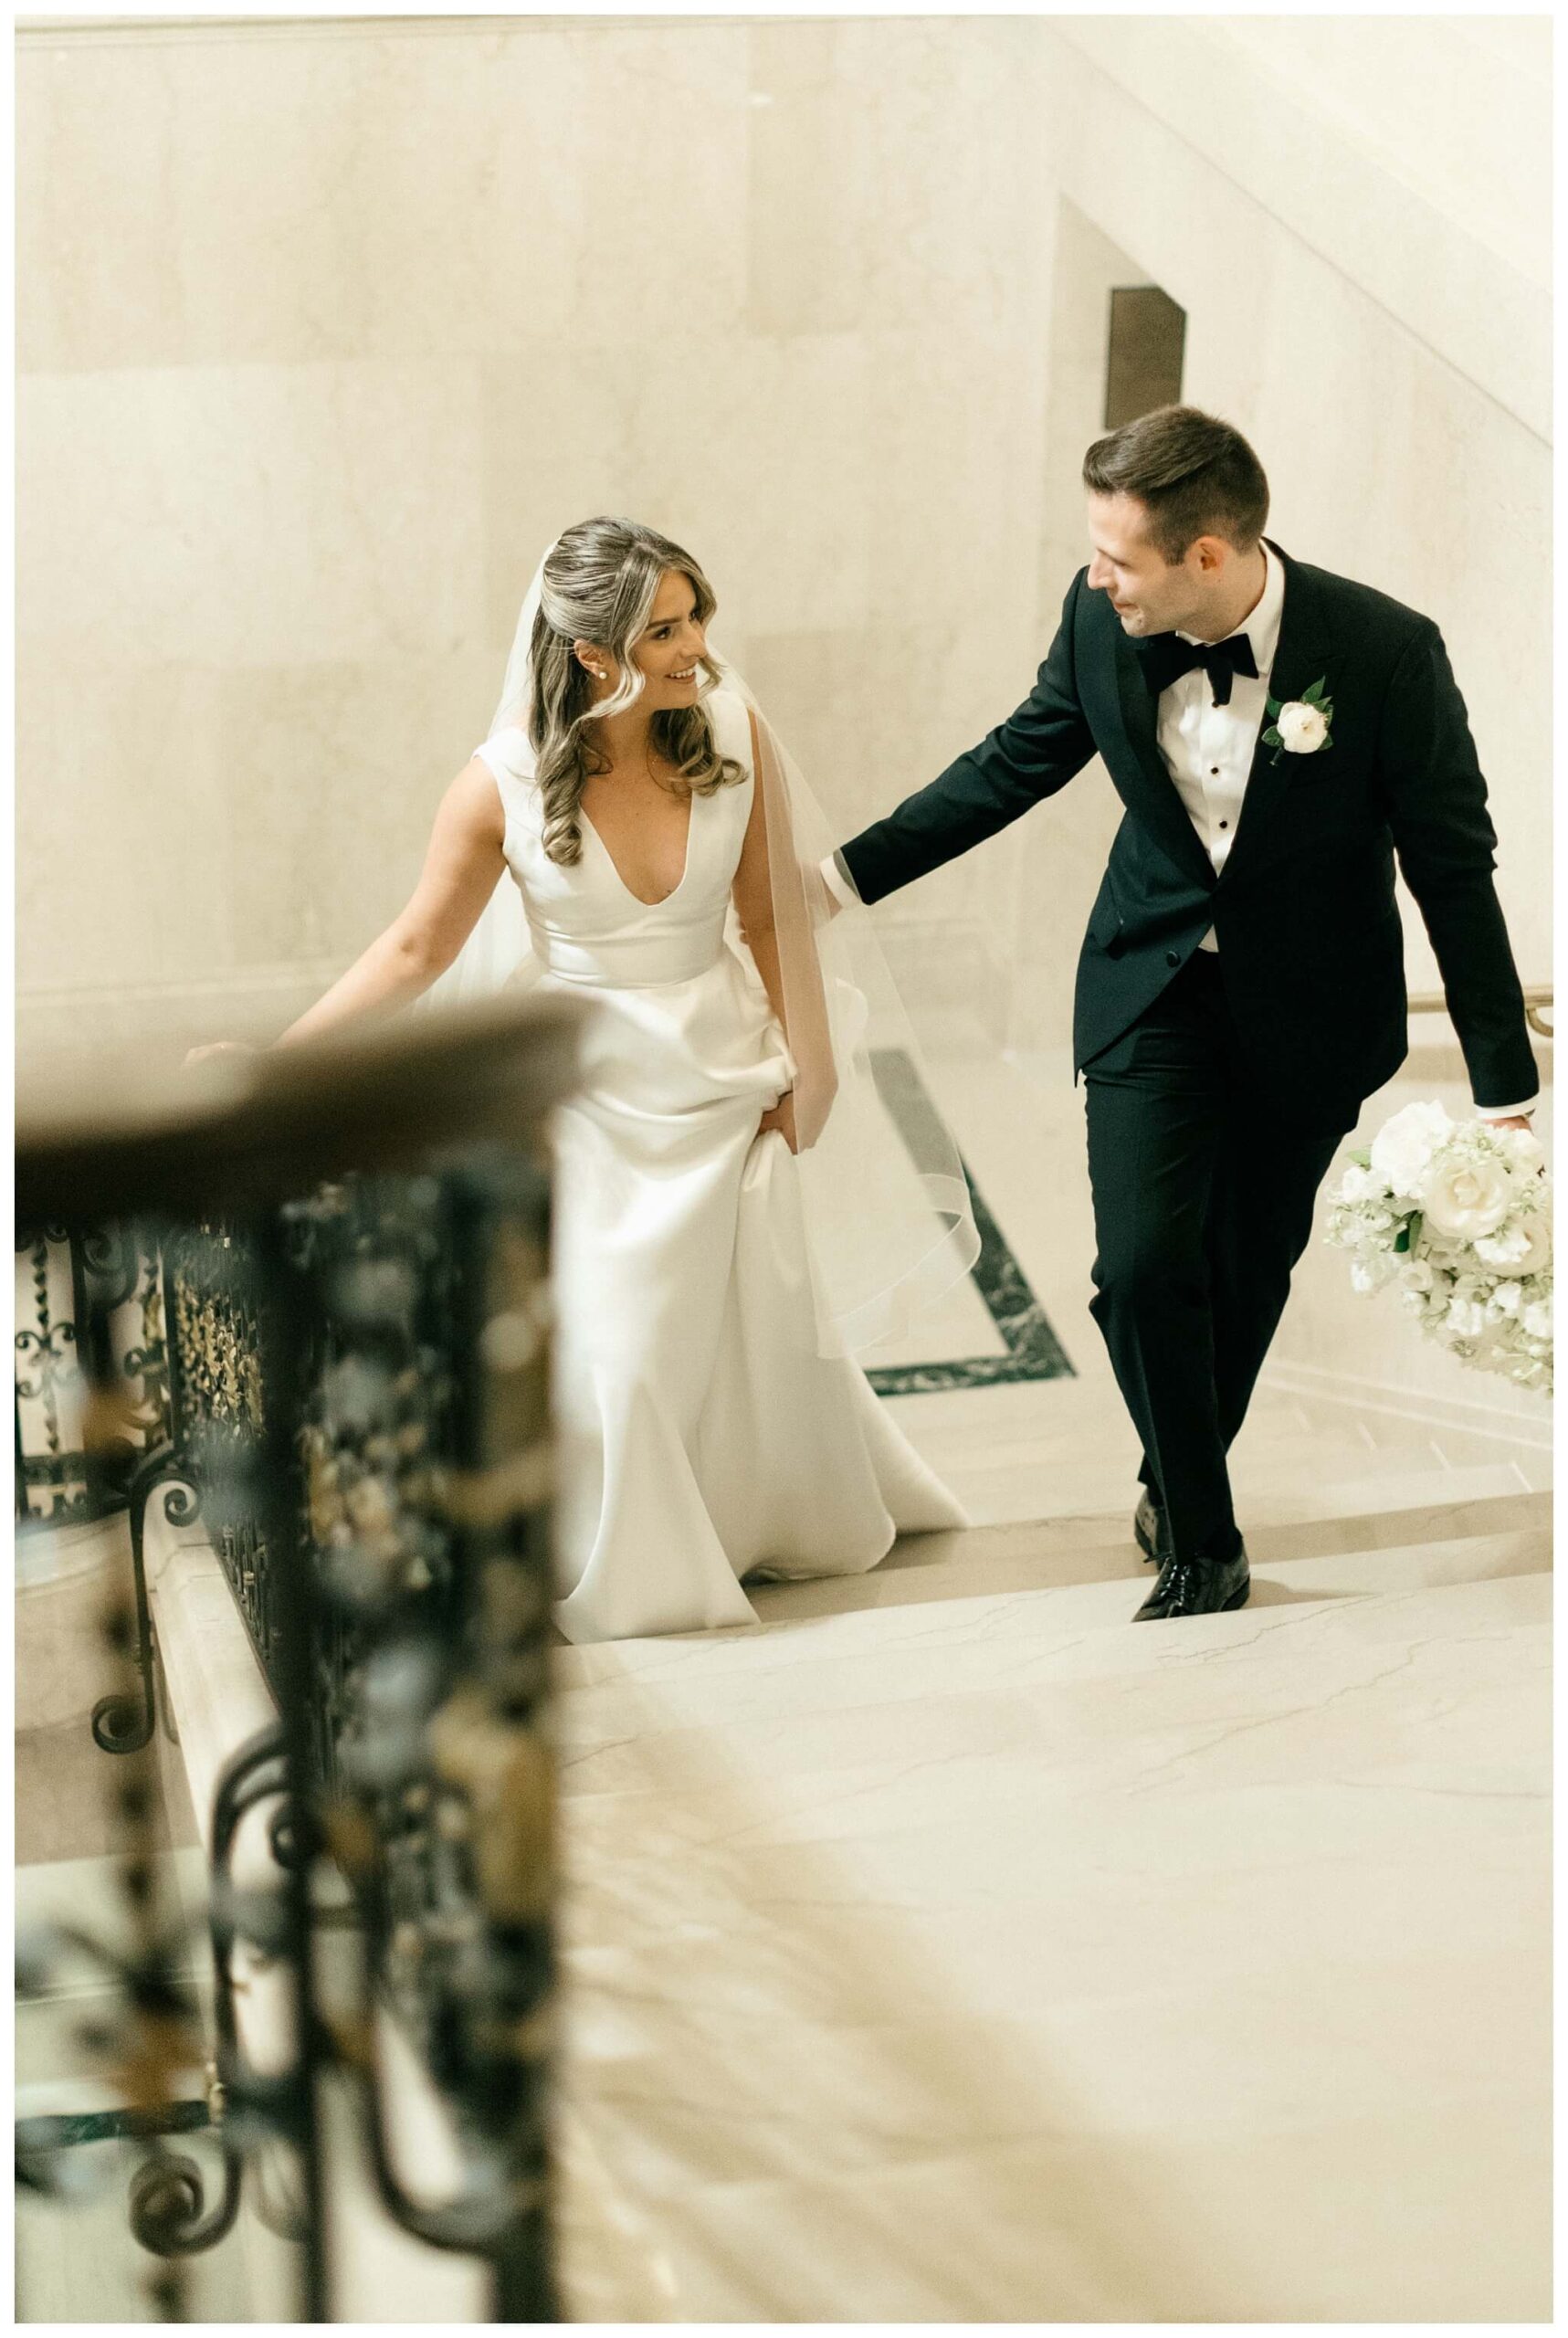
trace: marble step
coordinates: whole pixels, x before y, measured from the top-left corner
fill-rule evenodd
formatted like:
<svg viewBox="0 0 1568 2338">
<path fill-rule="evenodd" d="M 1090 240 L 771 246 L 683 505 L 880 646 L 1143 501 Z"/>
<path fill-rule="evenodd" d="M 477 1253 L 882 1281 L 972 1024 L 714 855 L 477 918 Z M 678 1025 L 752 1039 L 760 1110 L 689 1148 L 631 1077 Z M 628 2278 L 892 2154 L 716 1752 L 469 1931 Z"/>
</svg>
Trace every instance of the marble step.
<svg viewBox="0 0 1568 2338">
<path fill-rule="evenodd" d="M 1003 2016 L 1167 1990 L 1181 1973 L 1222 1990 L 1229 1971 L 1252 1969 L 1262 1942 L 1279 1987 L 1412 1951 L 1435 1964 L 1527 1947 L 1546 1895 L 1543 1851 L 1551 1721 L 1548 1587 L 1541 1578 L 1516 1578 L 1315 1609 L 1250 1643 L 1234 1638 L 1131 1680 L 1070 1666 L 978 1697 L 947 1694 L 854 1709 L 849 1741 L 834 1738 L 839 1714 L 803 1710 L 781 1734 L 770 1719 L 700 1731 L 700 1764 L 654 1760 L 637 1794 L 567 1799 L 563 1944 L 574 1997 L 718 2021 L 751 2016 L 835 2024 Z M 730 1802 L 729 1824 L 697 1841 L 676 1834 L 687 1796 Z"/>
<path fill-rule="evenodd" d="M 1038 1383 L 1014 1384 L 972 1390 L 955 1389 L 883 1398 L 885 1404 L 905 1431 L 941 1445 L 963 1444 L 977 1435 L 1022 1441 L 1085 1427 L 1131 1432 L 1122 1404 L 1107 1362 L 1096 1373 Z M 1304 1429 L 1323 1425 L 1294 1394 L 1265 1395 L 1259 1391 L 1249 1412 L 1248 1428 Z"/>
<path fill-rule="evenodd" d="M 779 1629 L 620 1644 L 591 1652 L 606 1663 L 595 1683 L 562 1693 L 556 1710 L 564 1800 L 609 1794 L 676 1795 L 739 1776 L 743 1796 L 752 1776 L 771 1794 L 773 1771 L 874 1772 L 881 1763 L 938 1764 L 965 1753 L 1037 1752 L 1044 1761 L 1069 1755 L 1075 1770 L 1106 1756 L 1120 1762 L 1150 1711 L 1166 1713 L 1172 1733 L 1226 1732 L 1233 1702 L 1243 1714 L 1260 1685 L 1279 1683 L 1305 1719 L 1325 1661 L 1351 1697 L 1390 1645 L 1428 1613 L 1447 1630 L 1473 1616 L 1478 1647 L 1550 1615 L 1544 1535 L 1531 1531 L 1403 1553 L 1283 1563 L 1254 1588 L 1257 1605 L 1237 1613 L 1143 1627 L 1128 1622 L 1129 1585 L 1112 1582 L 981 1597 L 922 1609 L 844 1615 Z M 1378 1571 L 1404 1565 L 1418 1578 L 1410 1589 L 1376 1588 Z"/>
<path fill-rule="evenodd" d="M 980 1459 L 1005 1467 L 1078 1457 L 1092 1460 L 1119 1461 L 1130 1456 L 1135 1466 L 1139 1449 L 1137 1438 L 1118 1400 L 1108 1402 L 1105 1391 L 1094 1391 L 1092 1402 L 1061 1408 L 1048 1402 L 1026 1420 L 957 1423 L 939 1414 L 926 1418 L 906 1407 L 898 1425 L 938 1469 L 971 1466 Z M 1310 1423 L 1299 1407 L 1281 1407 L 1250 1416 L 1237 1452 L 1287 1447 L 1298 1451 L 1315 1438 L 1342 1449 L 1365 1450 L 1353 1427 L 1342 1424 L 1332 1431 Z"/>
<path fill-rule="evenodd" d="M 940 1414 L 925 1416 L 905 1411 L 898 1424 L 935 1468 L 944 1471 L 992 1461 L 1004 1469 L 1078 1459 L 1098 1464 L 1132 1463 L 1135 1475 L 1139 1448 L 1137 1437 L 1113 1393 L 1096 1391 L 1092 1404 L 1011 1422 L 954 1423 Z M 1364 1457 L 1369 1448 L 1348 1421 L 1331 1429 L 1311 1424 L 1291 1411 L 1250 1418 L 1236 1448 L 1237 1459 L 1285 1453 L 1300 1459 L 1320 1448 Z"/>
<path fill-rule="evenodd" d="M 567 2084 L 607 2164 L 637 2197 L 673 2266 L 680 2319 L 1353 2319 L 1524 2310 L 1539 2281 L 1547 2192 L 1549 1634 L 1544 1582 L 1525 1576 L 1295 1609 L 1284 1629 L 1245 1639 L 1226 1627 L 1135 1680 L 1083 1672 L 1084 1645 L 1056 1678 L 1009 1675 L 988 1699 L 937 1694 L 854 1712 L 854 1762 L 826 1768 L 810 1710 L 778 1729 L 743 1721 L 702 1732 L 701 1784 L 566 1802 Z M 1419 2265 L 1405 2243 L 1434 2218 Z M 1149 2208 L 1178 2200 L 1173 2227 Z"/>
<path fill-rule="evenodd" d="M 761 1622 L 716 1632 L 684 1632 L 553 1649 L 553 1680 L 562 1693 L 680 1669 L 717 1670 L 787 1660 L 791 1626 L 837 1618 L 836 1646 L 883 1642 L 880 1611 L 1093 1585 L 1147 1586 L 1155 1577 L 1120 1515 L 1092 1515 L 906 1536 L 869 1574 L 829 1575 L 803 1583 L 752 1583 L 749 1590 Z M 1253 1605 L 1263 1601 L 1262 1582 L 1275 1569 L 1329 1560 L 1356 1565 L 1373 1591 L 1387 1553 L 1426 1553 L 1449 1574 L 1473 1564 L 1438 1557 L 1443 1544 L 1489 1543 L 1500 1536 L 1534 1536 L 1549 1563 L 1552 1496 L 1525 1491 L 1500 1467 L 1447 1475 L 1459 1501 L 1433 1501 L 1426 1478 L 1321 1489 L 1326 1514 L 1247 1531 L 1247 1551 L 1253 1563 Z M 772 1650 L 710 1657 L 702 1650 Z M 927 1620 L 922 1634 L 945 1628 Z M 812 1648 L 828 1648 L 819 1631 Z"/>
<path fill-rule="evenodd" d="M 763 1622 L 775 1623 L 854 1609 L 902 1606 L 977 1594 L 1132 1575 L 1142 1564 L 1124 1511 L 1060 1515 L 984 1525 L 958 1532 L 904 1537 L 869 1574 L 750 1586 L 752 1604 Z M 1552 1495 L 1524 1491 L 1510 1463 L 1461 1470 L 1376 1476 L 1259 1498 L 1246 1508 L 1246 1533 L 1253 1564 L 1427 1541 L 1444 1541 L 1552 1521 Z"/>
<path fill-rule="evenodd" d="M 1415 2102 L 1438 2094 L 1486 2106 L 1518 2093 L 1523 2070 L 1521 2005 L 1497 1996 L 1489 1956 L 1435 1957 L 1428 1988 L 1464 1992 L 1470 2014 L 1464 2026 L 1435 2025 L 1422 1991 L 1399 1989 L 1377 1964 L 1345 1963 L 1333 1996 L 1287 1964 L 1292 1996 L 1268 1965 L 1193 1977 L 1185 1990 L 1152 1973 L 1143 1987 L 999 2011 L 906 2018 L 893 2003 L 881 2021 L 812 2022 L 780 2015 L 766 2029 L 707 2008 L 595 2004 L 568 2017 L 562 2086 L 604 2159 L 625 2170 L 645 2215 L 657 2223 L 667 2203 L 710 2191 L 807 2177 L 852 2185 L 879 2167 L 942 2160 L 957 2151 L 1046 2135 L 1155 2143 L 1176 2157 L 1196 2143 L 1352 2117 L 1400 2120 Z M 1531 1971 L 1541 1992 L 1528 2010 L 1545 2025 L 1545 1957 Z"/>
<path fill-rule="evenodd" d="M 1100 1457 L 1092 1449 L 1003 1465 L 983 1451 L 939 1470 L 976 1525 L 1010 1523 L 1074 1512 L 1131 1512 L 1137 1495 L 1136 1455 Z M 1237 1511 L 1244 1523 L 1289 1515 L 1300 1502 L 1318 1506 L 1321 1487 L 1374 1480 L 1384 1474 L 1423 1474 L 1438 1488 L 1448 1472 L 1436 1456 L 1401 1448 L 1376 1452 L 1350 1441 L 1336 1442 L 1299 1431 L 1271 1442 L 1237 1448 L 1229 1467 Z"/>
<path fill-rule="evenodd" d="M 660 2204 L 658 2228 L 675 2289 L 675 2314 L 687 2324 L 1163 2324 L 1547 2322 L 1551 2316 L 1548 2157 L 1541 2116 L 1522 2123 L 1513 2104 L 1447 2100 L 1409 2116 L 1345 2117 L 1267 2133 L 1183 2139 L 1178 2150 L 1158 2138 L 1065 2134 L 988 2142 L 931 2157 L 868 2167 L 853 2181 L 805 2170 L 796 2179 L 708 2188 Z"/>
</svg>

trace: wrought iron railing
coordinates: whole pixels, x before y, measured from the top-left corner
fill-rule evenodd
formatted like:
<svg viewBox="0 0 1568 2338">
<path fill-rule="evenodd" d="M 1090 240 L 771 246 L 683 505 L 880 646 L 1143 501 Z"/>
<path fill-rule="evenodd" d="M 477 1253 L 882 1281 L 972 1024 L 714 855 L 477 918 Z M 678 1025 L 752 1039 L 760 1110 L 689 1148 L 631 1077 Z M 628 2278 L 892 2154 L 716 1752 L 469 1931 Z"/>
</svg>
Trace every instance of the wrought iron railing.
<svg viewBox="0 0 1568 2338">
<path fill-rule="evenodd" d="M 148 1450 L 166 1437 L 168 1417 L 161 1280 L 157 1260 L 127 1231 L 110 1227 L 70 1229 L 47 1225 L 18 1231 L 15 1346 L 14 1434 L 15 1505 L 18 1525 L 73 1523 L 125 1505 L 131 1480 Z M 123 1433 L 115 1449 L 89 1456 L 82 1425 L 89 1370 L 120 1382 L 124 1401 Z M 84 1332 L 100 1344 L 94 1356 L 79 1355 L 79 1340 Z"/>
<path fill-rule="evenodd" d="M 153 2256 L 154 2310 L 181 2318 L 180 2263 L 232 2227 L 247 2161 L 262 2147 L 289 2155 L 300 2243 L 300 2319 L 330 2319 L 327 2166 L 319 2099 L 327 2074 L 358 2093 L 366 2160 L 388 2212 L 422 2240 L 489 2260 L 495 2320 L 556 2320 L 545 2114 L 550 2069 L 553 1794 L 548 1732 L 548 1183 L 541 1121 L 570 1077 L 575 1016 L 535 1005 L 264 1059 L 227 1098 L 26 1115 L 18 1162 L 18 1209 L 84 1247 L 89 1230 L 114 1227 L 121 1257 L 157 1250 L 167 1317 L 165 1435 L 149 1442 L 145 1374 L 128 1376 L 106 1331 L 118 1282 L 100 1276 L 80 1296 L 87 1481 L 114 1464 L 130 1504 L 133 1564 L 104 1628 L 124 1672 L 93 1718 L 121 1811 L 131 1949 L 75 1938 L 24 1943 L 22 1985 L 39 1980 L 58 1947 L 88 1948 L 120 1981 L 125 2014 L 103 2049 L 148 2154 L 132 2187 L 132 2227 Z M 278 1724 L 236 1752 L 219 1782 L 212 1827 L 215 2037 L 206 2038 L 181 1965 L 181 1918 L 163 1899 L 152 1845 L 153 1667 L 142 1548 L 147 1503 L 160 1494 L 177 1520 L 201 1516 L 279 1705 Z M 463 2180 L 440 2205 L 411 2197 L 397 2170 L 374 2015 L 389 2006 L 416 2046 L 458 2141 Z M 258 2071 L 244 2054 L 232 1984 L 240 1943 L 279 1959 L 290 1979 L 292 2059 L 280 2075 Z M 352 1883 L 364 1945 L 361 2017 L 347 2025 L 322 2000 L 314 1943 L 327 1863 Z M 176 2149 L 178 2073 L 210 2059 L 223 2184 L 209 2202 L 196 2162 Z M 235 1889 L 230 1857 L 245 1813 L 270 1803 L 277 1869 L 269 1893 Z M 51 2181 L 45 2137 L 20 2135 L 23 2180 Z"/>
</svg>

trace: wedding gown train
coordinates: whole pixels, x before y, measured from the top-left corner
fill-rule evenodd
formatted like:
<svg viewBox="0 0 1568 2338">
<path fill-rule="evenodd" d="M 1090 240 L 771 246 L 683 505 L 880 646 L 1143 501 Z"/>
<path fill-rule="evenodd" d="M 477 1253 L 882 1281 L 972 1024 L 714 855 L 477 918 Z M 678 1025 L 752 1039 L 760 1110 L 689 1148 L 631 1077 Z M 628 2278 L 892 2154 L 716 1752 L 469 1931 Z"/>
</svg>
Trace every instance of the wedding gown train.
<svg viewBox="0 0 1568 2338">
<path fill-rule="evenodd" d="M 795 1159 L 782 1135 L 756 1124 L 791 1081 L 790 1061 L 753 962 L 726 937 L 726 918 L 755 785 L 747 710 L 740 697 L 722 690 L 709 701 L 721 750 L 746 767 L 746 779 L 691 801 L 685 869 L 674 892 L 654 906 L 631 893 L 586 815 L 580 861 L 564 869 L 542 851 L 540 799 L 522 732 L 504 729 L 477 750 L 496 779 L 506 814 L 505 858 L 521 892 L 533 950 L 522 980 L 591 992 L 601 1009 L 584 1031 L 581 1085 L 554 1124 L 554 1404 L 561 1464 L 555 1515 L 560 1627 L 571 1641 L 589 1642 L 755 1621 L 741 1579 L 855 1574 L 875 1567 L 899 1532 L 964 1525 L 963 1511 L 893 1424 L 854 1360 L 817 1354 L 809 1248 Z"/>
</svg>

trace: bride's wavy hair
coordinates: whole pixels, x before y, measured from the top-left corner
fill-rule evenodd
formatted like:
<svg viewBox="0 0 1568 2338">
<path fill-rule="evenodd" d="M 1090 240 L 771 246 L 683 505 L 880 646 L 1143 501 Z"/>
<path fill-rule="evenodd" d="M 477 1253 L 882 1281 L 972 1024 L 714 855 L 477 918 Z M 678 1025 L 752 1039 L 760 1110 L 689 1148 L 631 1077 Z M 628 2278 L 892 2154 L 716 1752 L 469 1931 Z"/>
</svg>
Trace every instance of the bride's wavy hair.
<svg viewBox="0 0 1568 2338">
<path fill-rule="evenodd" d="M 649 526 L 618 518 L 598 516 L 565 530 L 545 563 L 531 642 L 532 696 L 528 724 L 542 801 L 542 842 L 547 857 L 560 865 L 574 865 L 583 851 L 579 813 L 585 781 L 609 768 L 587 729 L 592 721 L 629 710 L 642 695 L 646 679 L 633 660 L 633 647 L 646 629 L 663 576 L 673 570 L 685 575 L 693 588 L 699 619 L 706 626 L 717 604 L 704 574 L 689 553 Z M 706 795 L 744 778 L 744 766 L 720 753 L 704 700 L 722 681 L 722 666 L 705 654 L 698 700 L 689 707 L 654 714 L 649 731 L 653 747 L 676 770 L 680 793 Z M 619 680 L 611 696 L 594 702 L 592 679 L 574 652 L 578 639 L 605 648 L 618 668 Z"/>
</svg>

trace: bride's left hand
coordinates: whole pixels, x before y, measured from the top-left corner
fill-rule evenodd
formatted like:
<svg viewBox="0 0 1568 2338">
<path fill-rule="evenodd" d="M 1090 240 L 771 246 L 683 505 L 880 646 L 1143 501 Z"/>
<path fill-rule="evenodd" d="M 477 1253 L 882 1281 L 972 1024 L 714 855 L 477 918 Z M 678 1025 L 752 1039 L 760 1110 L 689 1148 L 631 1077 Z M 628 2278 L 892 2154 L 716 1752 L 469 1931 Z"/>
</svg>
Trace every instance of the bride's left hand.
<svg viewBox="0 0 1568 2338">
<path fill-rule="evenodd" d="M 797 1153 L 799 1149 L 795 1126 L 794 1090 L 785 1092 L 775 1105 L 763 1114 L 759 1125 L 759 1134 L 774 1129 L 783 1134 L 792 1153 Z"/>
</svg>

